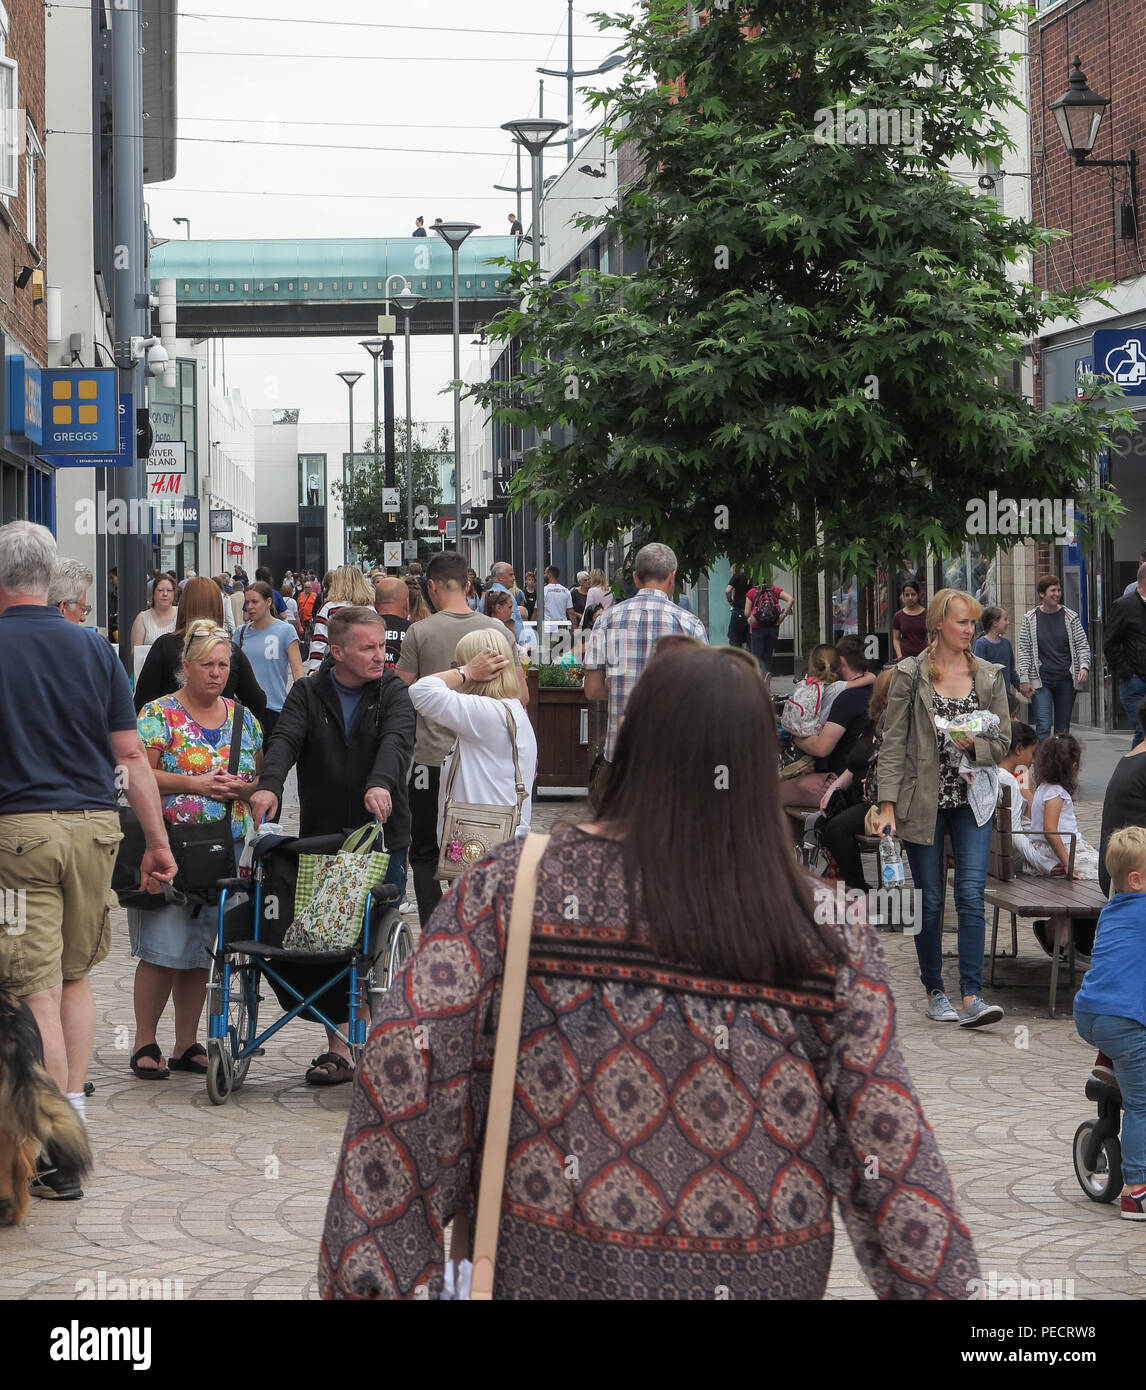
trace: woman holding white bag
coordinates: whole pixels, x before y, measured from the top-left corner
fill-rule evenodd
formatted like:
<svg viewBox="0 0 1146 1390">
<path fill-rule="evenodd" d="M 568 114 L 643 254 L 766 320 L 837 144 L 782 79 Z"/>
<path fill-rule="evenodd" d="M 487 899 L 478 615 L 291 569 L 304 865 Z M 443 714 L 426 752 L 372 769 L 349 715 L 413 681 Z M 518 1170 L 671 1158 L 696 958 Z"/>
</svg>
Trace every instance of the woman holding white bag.
<svg viewBox="0 0 1146 1390">
<path fill-rule="evenodd" d="M 531 819 L 530 791 L 536 771 L 537 745 L 533 729 L 520 698 L 515 658 L 508 634 L 491 628 L 466 633 L 457 643 L 453 668 L 423 677 L 410 685 L 410 698 L 417 712 L 450 730 L 458 739 L 442 766 L 438 832 L 444 858 L 457 863 L 459 871 L 468 866 L 465 843 L 446 844 L 441 838 L 447 801 L 504 808 L 521 804 L 515 834 L 527 835 Z"/>
</svg>

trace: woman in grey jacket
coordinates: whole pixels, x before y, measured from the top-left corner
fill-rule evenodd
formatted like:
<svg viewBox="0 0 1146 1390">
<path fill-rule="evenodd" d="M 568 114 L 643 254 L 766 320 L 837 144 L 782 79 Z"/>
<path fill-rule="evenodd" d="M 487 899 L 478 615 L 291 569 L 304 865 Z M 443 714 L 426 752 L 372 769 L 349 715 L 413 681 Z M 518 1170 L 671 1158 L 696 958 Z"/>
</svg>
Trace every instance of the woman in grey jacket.
<svg viewBox="0 0 1146 1390">
<path fill-rule="evenodd" d="M 927 611 L 928 649 L 919 657 L 900 661 L 892 680 L 878 765 L 879 833 L 886 827 L 903 839 L 917 890 L 922 891 L 922 925 L 914 939 L 923 983 L 928 995 L 927 1016 L 935 1021 L 957 1021 L 966 1028 L 997 1022 L 1003 1015 L 1002 1009 L 981 998 L 985 930 L 984 894 L 991 835 L 991 816 L 980 826 L 968 801 L 968 784 L 957 771 L 964 752 L 974 765 L 992 768 L 1006 756 L 1011 739 L 1005 680 L 1000 666 L 976 660 L 969 649 L 981 605 L 968 593 L 944 588 L 933 597 Z M 958 919 L 958 961 L 963 1010 L 957 1014 L 945 992 L 942 975 L 942 916 L 946 885 L 944 840 L 949 834 L 955 858 L 955 896 Z M 948 719 L 977 710 L 991 710 L 1000 720 L 995 735 L 945 734 L 936 730 L 936 717 Z"/>
</svg>

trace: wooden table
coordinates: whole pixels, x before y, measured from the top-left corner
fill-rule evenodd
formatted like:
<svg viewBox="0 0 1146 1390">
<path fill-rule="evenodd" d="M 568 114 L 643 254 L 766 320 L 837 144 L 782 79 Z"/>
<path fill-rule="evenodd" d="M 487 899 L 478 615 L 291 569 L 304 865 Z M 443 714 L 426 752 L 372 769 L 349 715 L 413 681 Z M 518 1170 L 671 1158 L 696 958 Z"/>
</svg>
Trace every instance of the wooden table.
<svg viewBox="0 0 1146 1390">
<path fill-rule="evenodd" d="M 1059 946 L 1064 944 L 1068 947 L 1069 983 L 1074 987 L 1075 967 L 1074 937 L 1070 929 L 1072 919 L 1097 916 L 1108 901 L 1097 881 L 1079 881 L 1039 875 L 1020 875 L 1008 882 L 988 882 L 984 897 L 995 908 L 992 935 L 992 984 L 993 980 L 994 953 L 1000 910 L 1008 912 L 1013 917 L 1048 918 L 1049 924 L 1048 937 L 1052 947 L 1049 1004 L 1050 1017 L 1055 1017 L 1059 964 Z"/>
</svg>

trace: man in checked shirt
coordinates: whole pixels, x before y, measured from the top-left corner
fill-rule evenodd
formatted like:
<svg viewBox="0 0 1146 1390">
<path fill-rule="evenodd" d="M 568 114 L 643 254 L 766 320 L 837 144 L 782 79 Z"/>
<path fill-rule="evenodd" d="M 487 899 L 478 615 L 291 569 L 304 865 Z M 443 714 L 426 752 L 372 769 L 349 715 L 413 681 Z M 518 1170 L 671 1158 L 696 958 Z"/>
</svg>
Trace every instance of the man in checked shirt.
<svg viewBox="0 0 1146 1390">
<path fill-rule="evenodd" d="M 669 546 L 655 542 L 645 545 L 636 556 L 632 573 L 638 590 L 632 597 L 614 605 L 598 617 L 586 640 L 584 655 L 584 687 L 587 700 L 608 700 L 608 729 L 604 748 L 605 776 L 611 763 L 627 700 L 651 656 L 657 639 L 666 635 L 681 635 L 708 644 L 705 628 L 698 618 L 680 608 L 672 599 L 678 560 Z"/>
</svg>

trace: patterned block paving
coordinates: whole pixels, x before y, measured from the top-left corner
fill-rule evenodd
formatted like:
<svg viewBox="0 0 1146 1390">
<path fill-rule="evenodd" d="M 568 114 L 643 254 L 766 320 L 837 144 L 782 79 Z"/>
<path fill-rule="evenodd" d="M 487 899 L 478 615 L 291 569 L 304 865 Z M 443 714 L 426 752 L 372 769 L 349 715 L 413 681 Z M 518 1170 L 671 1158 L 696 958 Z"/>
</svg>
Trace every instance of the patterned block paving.
<svg viewBox="0 0 1146 1390">
<path fill-rule="evenodd" d="M 0 1298 L 72 1298 L 99 1278 L 163 1282 L 186 1298 L 313 1298 L 318 1237 L 351 1095 L 349 1086 L 323 1089 L 306 1086 L 302 1073 L 323 1045 L 319 1028 L 294 1022 L 269 1041 L 266 1056 L 253 1060 L 247 1083 L 223 1108 L 210 1105 L 201 1078 L 177 1074 L 166 1082 L 140 1082 L 128 1071 L 133 970 L 123 915 L 116 914 L 113 952 L 93 976 L 98 1018 L 88 1113 L 97 1166 L 80 1204 L 33 1203 L 24 1228 L 0 1231 Z M 1008 1011 L 1002 1025 L 976 1033 L 927 1021 L 911 937 L 883 935 L 896 997 L 899 1034 L 916 1087 L 948 1165 L 985 1274 L 994 1269 L 997 1278 L 1073 1279 L 1075 1298 L 1129 1298 L 1139 1295 L 1146 1281 L 1146 1229 L 1118 1219 L 1116 1207 L 1095 1205 L 1084 1196 L 1073 1175 L 1070 1147 L 1076 1125 L 1094 1113 L 1082 1093 L 1093 1055 L 1072 1028 L 1065 977 L 1060 983 L 1060 1019 L 1045 1017 L 1049 964 L 1024 922 L 1019 925 L 1019 960 L 999 963 L 1000 986 L 984 992 Z M 839 1221 L 828 1297 L 852 1300 L 872 1297 Z M 542 828 L 571 811 L 568 805 L 542 803 L 536 819 Z M 1100 806 L 1080 804 L 1083 829 L 1096 836 Z M 169 1014 L 160 1028 L 161 1047 L 170 1046 L 174 1028 Z M 1000 923 L 1000 944 L 1009 948 L 1009 925 Z M 943 944 L 953 952 L 953 930 Z M 949 900 L 946 922 L 956 920 Z"/>
</svg>

